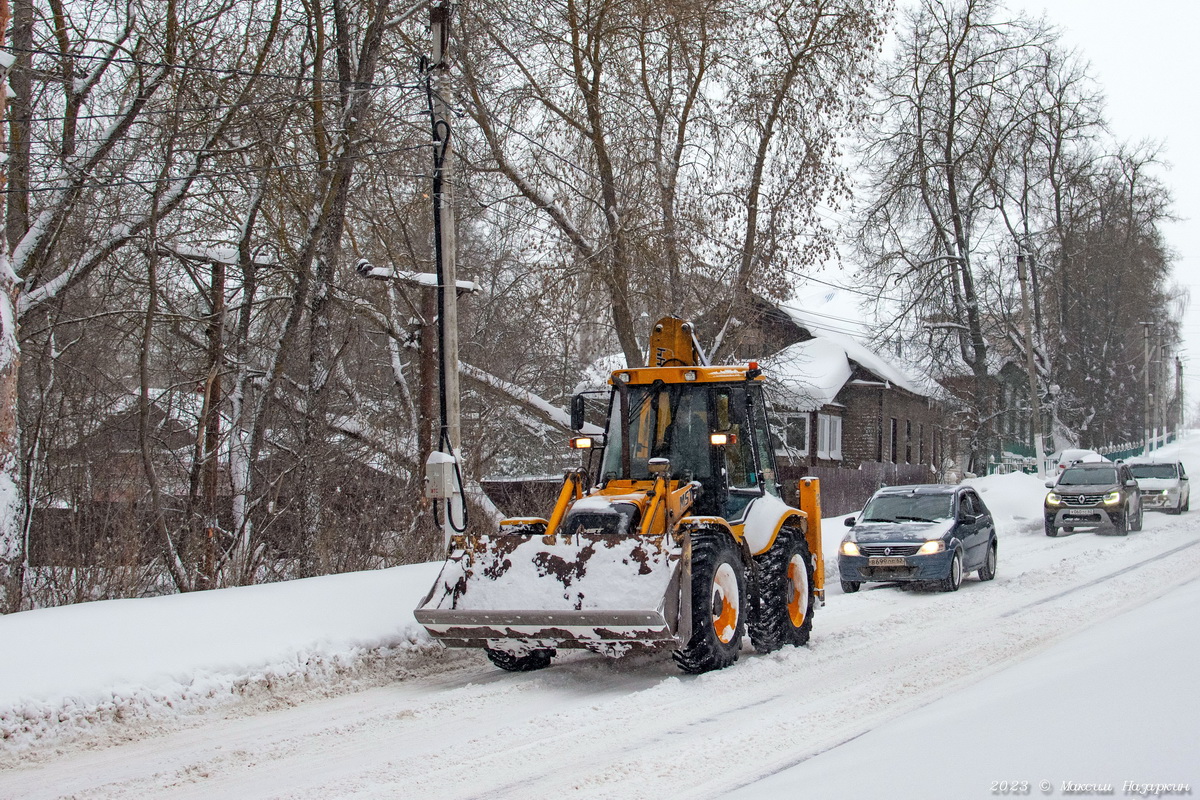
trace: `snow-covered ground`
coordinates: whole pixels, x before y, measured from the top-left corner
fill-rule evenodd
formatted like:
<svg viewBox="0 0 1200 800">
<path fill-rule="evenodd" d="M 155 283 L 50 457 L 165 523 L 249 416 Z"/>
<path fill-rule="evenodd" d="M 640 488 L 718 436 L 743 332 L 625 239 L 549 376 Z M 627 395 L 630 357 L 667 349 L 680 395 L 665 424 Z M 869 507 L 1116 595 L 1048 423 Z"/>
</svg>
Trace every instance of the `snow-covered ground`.
<svg viewBox="0 0 1200 800">
<path fill-rule="evenodd" d="M 1123 538 L 1085 533 L 1049 539 L 1041 529 L 1042 482 L 1026 475 L 974 480 L 996 518 L 1001 544 L 998 577 L 991 584 L 968 579 L 956 594 L 870 585 L 852 596 L 837 587 L 834 551 L 845 529 L 836 518 L 825 525 L 829 603 L 817 612 L 811 646 L 759 657 L 748 650 L 733 668 L 700 676 L 680 675 L 668 659 L 634 656 L 615 661 L 587 653 L 565 654 L 544 671 L 517 675 L 496 670 L 477 652 L 447 651 L 427 639 L 410 612 L 434 579 L 436 564 L 154 599 L 101 602 L 0 617 L 0 798 L 511 797 L 761 797 L 898 798 L 1047 797 L 1068 794 L 1073 785 L 1111 784 L 1115 796 L 1154 795 L 1153 785 L 1189 784 L 1189 796 L 1200 792 L 1200 696 L 1193 679 L 1200 656 L 1200 514 L 1147 515 L 1145 530 Z M 1200 436 L 1170 448 L 1188 464 L 1200 464 Z"/>
</svg>

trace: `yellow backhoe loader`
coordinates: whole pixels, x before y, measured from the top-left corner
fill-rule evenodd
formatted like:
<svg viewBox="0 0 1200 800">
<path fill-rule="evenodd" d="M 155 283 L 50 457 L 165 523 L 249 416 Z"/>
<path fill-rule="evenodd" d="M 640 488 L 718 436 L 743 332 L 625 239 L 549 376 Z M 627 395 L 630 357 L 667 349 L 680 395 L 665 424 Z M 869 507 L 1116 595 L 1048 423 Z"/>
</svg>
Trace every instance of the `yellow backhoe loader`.
<svg viewBox="0 0 1200 800">
<path fill-rule="evenodd" d="M 599 468 L 568 471 L 550 516 L 505 519 L 496 533 L 453 536 L 444 568 L 414 615 L 432 636 L 453 647 L 483 647 L 494 664 L 506 670 L 525 671 L 546 667 L 559 648 L 584 648 L 618 657 L 633 648 L 669 648 L 681 669 L 692 674 L 725 667 L 737 660 L 746 632 L 759 653 L 808 642 L 815 606 L 824 599 L 819 487 L 816 479 L 801 479 L 799 510 L 781 500 L 758 364 L 709 366 L 687 322 L 667 317 L 656 324 L 650 343 L 653 366 L 612 372 L 605 436 L 572 438 L 572 445 L 599 455 Z M 572 402 L 572 429 L 584 428 L 584 397 Z"/>
</svg>

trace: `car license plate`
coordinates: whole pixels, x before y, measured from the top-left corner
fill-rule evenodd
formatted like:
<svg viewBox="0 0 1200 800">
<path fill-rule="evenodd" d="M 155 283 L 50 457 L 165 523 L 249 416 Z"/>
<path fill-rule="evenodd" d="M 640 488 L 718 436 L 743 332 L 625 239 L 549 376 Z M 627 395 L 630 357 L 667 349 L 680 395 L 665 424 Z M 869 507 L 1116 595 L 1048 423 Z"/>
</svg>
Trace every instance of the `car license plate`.
<svg viewBox="0 0 1200 800">
<path fill-rule="evenodd" d="M 1080 513 L 1068 513 L 1063 515 L 1063 520 L 1091 520 L 1095 518 L 1094 514 Z"/>
<path fill-rule="evenodd" d="M 903 567 L 907 565 L 907 560 L 903 557 L 870 557 L 868 566 L 873 567 Z"/>
</svg>

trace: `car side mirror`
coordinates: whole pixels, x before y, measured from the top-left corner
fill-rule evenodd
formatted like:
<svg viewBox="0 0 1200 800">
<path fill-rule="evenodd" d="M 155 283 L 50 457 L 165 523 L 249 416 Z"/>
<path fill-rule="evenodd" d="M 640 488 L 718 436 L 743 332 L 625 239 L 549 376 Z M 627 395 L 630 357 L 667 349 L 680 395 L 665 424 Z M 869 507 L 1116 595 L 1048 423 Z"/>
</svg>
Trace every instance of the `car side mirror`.
<svg viewBox="0 0 1200 800">
<path fill-rule="evenodd" d="M 1055 487 L 1056 483 L 1055 481 L 1049 480 L 1045 482 L 1045 488 L 1051 489 Z"/>
<path fill-rule="evenodd" d="M 844 519 L 844 525 L 847 527 L 853 527 L 856 523 L 856 518 L 852 516 Z"/>
<path fill-rule="evenodd" d="M 976 515 L 968 513 L 964 513 L 960 515 L 959 520 L 961 523 L 969 525 L 974 524 L 978 521 L 978 517 Z"/>
<path fill-rule="evenodd" d="M 570 426 L 573 431 L 579 431 L 583 428 L 585 420 L 585 412 L 584 397 L 581 393 L 572 397 L 570 413 Z"/>
<path fill-rule="evenodd" d="M 1131 479 L 1124 482 L 1124 486 L 1131 488 L 1139 486 L 1136 480 Z"/>
</svg>

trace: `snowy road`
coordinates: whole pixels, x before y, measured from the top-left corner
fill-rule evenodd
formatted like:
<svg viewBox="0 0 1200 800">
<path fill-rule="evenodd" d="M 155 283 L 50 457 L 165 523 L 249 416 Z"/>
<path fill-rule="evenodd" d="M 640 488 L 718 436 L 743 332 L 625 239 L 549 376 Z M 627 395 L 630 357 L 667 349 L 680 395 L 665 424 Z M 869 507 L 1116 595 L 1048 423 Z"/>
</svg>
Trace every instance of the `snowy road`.
<svg viewBox="0 0 1200 800">
<path fill-rule="evenodd" d="M 1084 533 L 1053 539 L 1044 536 L 1036 516 L 1002 527 L 999 575 L 991 584 L 968 578 L 958 593 L 947 594 L 882 586 L 843 596 L 834 581 L 827 605 L 817 613 L 811 646 L 761 657 L 747 651 L 733 668 L 696 677 L 680 675 L 669 660 L 632 657 L 616 661 L 585 653 L 565 655 L 541 673 L 501 673 L 476 653 L 457 653 L 406 665 L 403 677 L 328 698 L 308 690 L 267 708 L 249 707 L 137 726 L 94 742 L 32 752 L 0 772 L 0 798 L 249 798 L 253 797 L 338 798 L 718 797 L 740 790 L 751 797 L 757 782 L 812 761 L 878 727 L 974 686 L 986 686 L 996 675 L 1077 634 L 1173 592 L 1200 578 L 1200 512 L 1181 516 L 1147 515 L 1145 530 L 1125 538 Z M 983 775 L 978 796 L 990 796 L 986 784 Z M 1000 501 L 985 488 L 985 501 Z"/>
</svg>

